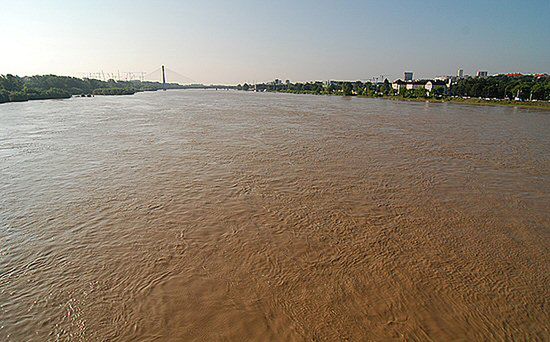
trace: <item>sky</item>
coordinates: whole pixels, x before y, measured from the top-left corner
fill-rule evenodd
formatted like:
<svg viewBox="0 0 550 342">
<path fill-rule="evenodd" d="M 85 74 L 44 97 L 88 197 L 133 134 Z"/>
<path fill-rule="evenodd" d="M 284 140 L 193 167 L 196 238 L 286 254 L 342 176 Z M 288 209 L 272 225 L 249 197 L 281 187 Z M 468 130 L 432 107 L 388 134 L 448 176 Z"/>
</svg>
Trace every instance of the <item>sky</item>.
<svg viewBox="0 0 550 342">
<path fill-rule="evenodd" d="M 474 74 L 478 70 L 487 70 L 490 74 L 514 72 L 550 72 L 550 0 L 496 1 L 466 0 L 456 1 L 436 0 L 417 1 L 323 0 L 233 1 L 221 0 L 184 1 L 98 0 L 0 0 L 0 74 L 10 73 L 20 75 L 51 74 L 80 76 L 92 72 L 151 72 L 163 65 L 197 82 L 230 84 L 261 82 L 276 79 L 296 81 L 319 80 L 366 80 L 383 75 L 391 80 L 400 77 L 404 71 L 413 71 L 416 78 L 456 74 L 458 68 L 464 69 L 464 74 Z"/>
</svg>

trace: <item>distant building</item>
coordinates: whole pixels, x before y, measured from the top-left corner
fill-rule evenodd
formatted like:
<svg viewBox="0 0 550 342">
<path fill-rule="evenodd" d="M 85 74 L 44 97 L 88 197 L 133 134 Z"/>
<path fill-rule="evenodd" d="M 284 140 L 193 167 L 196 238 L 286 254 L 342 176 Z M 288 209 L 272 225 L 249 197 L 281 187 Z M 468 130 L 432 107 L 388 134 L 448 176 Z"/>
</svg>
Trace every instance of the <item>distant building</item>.
<svg viewBox="0 0 550 342">
<path fill-rule="evenodd" d="M 477 72 L 476 76 L 479 77 L 487 77 L 488 75 L 488 71 L 477 71 Z"/>
<path fill-rule="evenodd" d="M 429 80 L 418 80 L 414 81 L 411 81 L 406 83 L 406 89 L 410 90 L 413 89 L 424 88 L 426 85 L 428 81 Z"/>
<path fill-rule="evenodd" d="M 530 74 L 512 73 L 507 73 L 509 74 L 504 74 L 508 77 L 516 78 L 524 76 L 532 76 L 536 78 L 537 79 L 543 78 L 544 77 L 548 77 L 548 75 L 543 73 L 544 74 Z"/>
<path fill-rule="evenodd" d="M 464 74 L 463 69 L 458 69 L 457 76 L 459 78 L 463 78 L 464 76 Z"/>
<path fill-rule="evenodd" d="M 395 80 L 392 84 L 392 87 L 395 91 L 399 93 L 401 89 L 406 89 L 407 82 L 404 81 L 400 79 L 397 79 L 399 80 Z"/>
<path fill-rule="evenodd" d="M 412 81 L 413 79 L 413 72 L 404 72 L 404 79 L 407 83 L 407 81 Z"/>
<path fill-rule="evenodd" d="M 441 79 L 431 80 L 425 80 L 405 81 L 398 79 L 392 83 L 392 87 L 396 92 L 400 92 L 403 89 L 411 90 L 414 89 L 418 89 L 423 88 L 428 92 L 432 92 L 435 88 L 440 87 L 446 91 L 448 86 L 446 81 Z"/>
<path fill-rule="evenodd" d="M 457 76 L 448 76 L 444 75 L 446 76 L 437 76 L 433 79 L 438 80 L 439 80 L 447 82 L 449 79 L 458 78 Z"/>
<path fill-rule="evenodd" d="M 443 80 L 428 80 L 425 85 L 425 89 L 429 92 L 431 92 L 436 88 L 440 87 L 444 89 L 444 91 L 447 87 L 447 83 Z"/>
</svg>

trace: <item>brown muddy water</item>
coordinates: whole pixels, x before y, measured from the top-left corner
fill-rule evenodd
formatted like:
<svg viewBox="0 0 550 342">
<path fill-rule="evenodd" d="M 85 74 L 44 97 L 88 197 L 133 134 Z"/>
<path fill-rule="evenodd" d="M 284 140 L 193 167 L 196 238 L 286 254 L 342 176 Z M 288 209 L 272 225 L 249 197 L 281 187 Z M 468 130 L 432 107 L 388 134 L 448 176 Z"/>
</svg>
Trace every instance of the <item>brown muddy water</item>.
<svg viewBox="0 0 550 342">
<path fill-rule="evenodd" d="M 457 340 L 550 339 L 550 113 L 510 108 L 396 102 L 372 99 L 216 91 L 170 91 L 123 96 L 0 104 L 0 341 L 84 340 L 89 341 L 228 340 Z"/>
</svg>

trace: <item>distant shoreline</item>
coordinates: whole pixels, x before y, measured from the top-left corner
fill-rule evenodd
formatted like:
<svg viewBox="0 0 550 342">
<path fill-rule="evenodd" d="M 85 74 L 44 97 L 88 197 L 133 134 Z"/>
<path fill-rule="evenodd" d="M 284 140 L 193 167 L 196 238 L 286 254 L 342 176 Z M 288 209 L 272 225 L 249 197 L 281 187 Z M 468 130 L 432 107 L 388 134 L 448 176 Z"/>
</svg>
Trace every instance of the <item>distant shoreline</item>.
<svg viewBox="0 0 550 342">
<path fill-rule="evenodd" d="M 450 103 L 470 105 L 481 106 L 489 106 L 496 107 L 500 106 L 509 107 L 515 107 L 529 109 L 538 109 L 543 110 L 550 111 L 550 102 L 536 101 L 538 102 L 526 102 L 505 100 L 497 101 L 491 100 L 487 100 L 475 98 L 466 99 L 460 98 L 430 99 L 424 99 L 420 98 L 412 99 L 395 97 L 391 97 L 378 97 L 386 100 L 400 101 L 407 102 L 419 102 L 442 103 Z M 377 98 L 375 97 L 370 97 L 361 95 L 357 97 L 372 98 Z"/>
<path fill-rule="evenodd" d="M 353 81 L 337 80 L 297 82 L 293 83 L 289 80 L 283 81 L 279 79 L 270 82 L 238 85 L 237 90 L 264 92 L 275 92 L 322 95 L 357 96 L 419 102 L 448 102 L 477 105 L 502 106 L 509 106 L 550 110 L 550 75 L 546 74 L 501 74 L 490 76 L 485 75 L 473 77 L 469 76 L 447 76 L 434 79 L 422 79 L 412 80 L 412 72 L 405 76 L 405 81 L 400 79 L 391 82 L 386 78 L 380 83 L 377 78 L 375 82 L 357 80 Z"/>
<path fill-rule="evenodd" d="M 487 100 L 476 98 L 453 98 L 449 97 L 440 99 L 432 98 L 405 98 L 398 96 L 378 96 L 356 95 L 329 94 L 306 92 L 271 91 L 270 91 L 267 92 L 273 93 L 296 94 L 322 96 L 344 96 L 361 98 L 389 100 L 393 101 L 427 103 L 425 102 L 434 103 L 450 103 L 479 106 L 491 106 L 495 107 L 499 106 L 508 107 L 515 107 L 527 109 L 536 109 L 550 111 L 550 102 L 542 101 L 531 102 L 525 101 L 502 100 L 498 101 L 492 100 Z"/>
<path fill-rule="evenodd" d="M 533 102 L 527 102 L 504 100 L 499 101 L 474 98 L 470 98 L 466 99 L 462 98 L 446 98 L 442 99 L 428 98 L 404 98 L 396 96 L 377 96 L 353 95 L 348 97 L 364 98 L 369 99 L 378 99 L 403 102 L 432 103 L 450 103 L 476 106 L 507 107 L 513 107 L 525 109 L 535 109 L 539 110 L 550 111 L 550 102 L 541 101 Z M 345 96 L 340 94 L 316 94 L 309 92 L 297 92 L 275 91 L 269 91 L 269 93 L 276 93 L 302 95 L 329 96 Z M 26 102 L 34 100 L 57 100 L 70 98 L 87 97 L 84 95 L 74 95 L 70 97 L 56 98 L 50 98 L 30 99 L 22 101 L 17 101 L 3 102 L 6 103 L 17 103 Z M 124 96 L 133 95 L 138 92 L 133 93 L 119 94 L 108 93 L 102 94 L 95 94 L 95 96 Z"/>
<path fill-rule="evenodd" d="M 66 76 L 48 75 L 40 75 L 19 77 L 18 75 L 7 74 L 5 75 L 0 75 L 0 103 L 19 102 L 24 102 L 34 100 L 59 99 L 70 98 L 73 96 L 88 97 L 95 95 L 132 95 L 138 92 L 163 90 L 170 89 L 181 89 L 189 87 L 175 83 L 167 83 L 133 80 L 123 81 L 110 79 L 106 81 L 88 78 L 79 78 Z"/>
</svg>

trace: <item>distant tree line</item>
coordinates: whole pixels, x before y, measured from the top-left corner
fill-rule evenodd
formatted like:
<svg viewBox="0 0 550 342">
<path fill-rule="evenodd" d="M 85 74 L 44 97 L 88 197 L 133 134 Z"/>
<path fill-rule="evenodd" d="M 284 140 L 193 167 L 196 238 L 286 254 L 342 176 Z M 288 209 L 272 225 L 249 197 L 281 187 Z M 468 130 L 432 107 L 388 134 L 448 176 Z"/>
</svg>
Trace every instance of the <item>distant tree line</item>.
<svg viewBox="0 0 550 342">
<path fill-rule="evenodd" d="M 528 75 L 517 77 L 510 77 L 506 75 L 499 75 L 487 77 L 470 77 L 453 80 L 450 88 L 442 86 L 434 87 L 430 93 L 423 88 L 411 89 L 402 89 L 398 92 L 393 89 L 391 83 L 386 79 L 382 82 L 377 83 L 357 81 L 353 82 L 345 81 L 332 81 L 322 82 L 318 81 L 301 83 L 292 83 L 288 80 L 284 82 L 277 80 L 273 82 L 252 85 L 248 84 L 238 85 L 236 89 L 245 90 L 295 93 L 310 94 L 325 94 L 350 96 L 357 95 L 375 97 L 392 96 L 404 98 L 442 98 L 450 96 L 485 98 L 497 99 L 544 100 L 550 100 L 550 75 Z"/>
<path fill-rule="evenodd" d="M 269 83 L 250 85 L 246 83 L 237 86 L 237 90 L 251 90 L 260 91 L 283 92 L 309 94 L 342 95 L 349 96 L 354 95 L 379 96 L 390 95 L 392 92 L 392 87 L 387 78 L 383 83 L 375 84 L 376 83 L 357 81 L 353 82 L 343 81 L 333 81 L 323 82 L 317 81 L 301 83 L 292 83 L 288 80 L 284 83 L 276 81 Z"/>
<path fill-rule="evenodd" d="M 450 90 L 450 95 L 484 98 L 509 99 L 518 98 L 522 100 L 550 100 L 550 76 L 546 75 L 536 76 L 530 75 L 526 75 L 518 77 L 510 77 L 506 75 L 498 75 L 487 77 L 470 77 L 457 80 L 452 86 Z"/>
<path fill-rule="evenodd" d="M 0 103 L 24 101 L 39 99 L 49 99 L 68 98 L 74 95 L 124 95 L 133 94 L 139 91 L 153 91 L 162 89 L 162 83 L 158 82 L 143 82 L 135 80 L 129 81 L 118 81 L 112 80 L 104 81 L 86 78 L 82 79 L 73 77 L 50 75 L 46 75 L 23 77 L 8 74 L 6 75 L 0 75 Z M 165 88 L 172 89 L 176 89 L 185 87 L 174 83 L 168 83 Z"/>
</svg>

